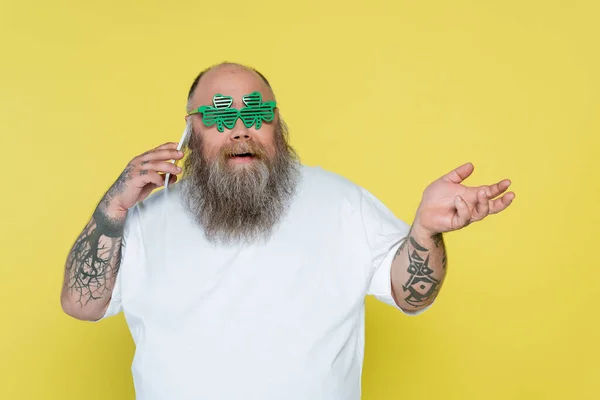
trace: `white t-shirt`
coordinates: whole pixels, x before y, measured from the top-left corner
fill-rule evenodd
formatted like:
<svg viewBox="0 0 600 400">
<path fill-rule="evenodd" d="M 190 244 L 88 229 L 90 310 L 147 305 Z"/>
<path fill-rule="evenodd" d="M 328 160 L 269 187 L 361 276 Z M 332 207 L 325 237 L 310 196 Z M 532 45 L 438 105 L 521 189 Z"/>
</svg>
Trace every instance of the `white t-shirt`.
<svg viewBox="0 0 600 400">
<path fill-rule="evenodd" d="M 218 400 L 359 400 L 361 393 L 361 377 L 364 349 L 364 317 L 365 295 L 371 295 L 398 309 L 391 295 L 390 265 L 396 251 L 409 230 L 409 226 L 400 220 L 369 192 L 341 177 L 317 167 L 303 166 L 295 198 L 269 242 L 261 245 L 215 246 L 206 241 L 201 230 L 181 206 L 179 184 L 170 186 L 168 196 L 160 190 L 130 210 L 126 225 L 124 250 L 115 288 L 105 318 L 123 311 L 136 346 L 132 372 L 137 398 L 141 400 L 182 400 L 195 399 Z"/>
</svg>

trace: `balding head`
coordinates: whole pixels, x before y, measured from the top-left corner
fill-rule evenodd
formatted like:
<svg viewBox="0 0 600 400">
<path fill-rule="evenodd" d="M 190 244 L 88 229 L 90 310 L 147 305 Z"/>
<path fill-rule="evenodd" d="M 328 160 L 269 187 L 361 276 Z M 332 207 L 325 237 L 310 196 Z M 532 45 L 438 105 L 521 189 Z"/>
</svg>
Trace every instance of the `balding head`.
<svg viewBox="0 0 600 400">
<path fill-rule="evenodd" d="M 265 76 L 257 70 L 251 67 L 242 64 L 229 62 L 223 62 L 207 68 L 198 74 L 191 86 L 188 93 L 187 100 L 187 113 L 199 107 L 194 105 L 198 101 L 193 101 L 196 92 L 204 90 L 204 86 L 197 89 L 201 81 L 227 77 L 227 73 L 231 74 L 240 73 L 245 74 L 246 78 L 263 81 L 264 89 L 268 91 L 272 97 L 268 99 L 272 99 L 275 100 L 275 95 L 269 82 Z M 209 102 L 207 105 L 211 105 Z"/>
<path fill-rule="evenodd" d="M 261 74 L 252 68 L 241 64 L 226 62 L 208 68 L 200 73 L 193 83 L 188 95 L 188 113 L 202 106 L 213 106 L 213 98 L 216 94 L 231 97 L 232 101 L 231 108 L 239 110 L 247 106 L 243 101 L 244 96 L 254 92 L 260 93 L 264 102 L 275 100 L 275 96 L 267 79 Z M 201 113 L 186 116 L 191 127 L 193 136 L 204 142 L 204 148 L 207 158 L 211 159 L 219 152 L 228 146 L 235 146 L 240 143 L 259 144 L 272 156 L 275 150 L 274 141 L 276 135 L 283 133 L 284 129 L 277 129 L 283 125 L 280 117 L 278 108 L 274 108 L 274 120 L 254 126 L 246 127 L 241 119 L 236 120 L 234 127 L 219 131 L 216 125 L 206 126 L 203 122 L 203 117 Z"/>
</svg>

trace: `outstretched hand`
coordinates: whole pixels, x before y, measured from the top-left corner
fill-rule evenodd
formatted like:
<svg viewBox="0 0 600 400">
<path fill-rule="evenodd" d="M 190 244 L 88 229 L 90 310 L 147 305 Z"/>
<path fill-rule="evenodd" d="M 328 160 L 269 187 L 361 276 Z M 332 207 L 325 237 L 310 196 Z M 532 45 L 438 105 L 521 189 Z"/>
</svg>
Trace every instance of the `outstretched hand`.
<svg viewBox="0 0 600 400">
<path fill-rule="evenodd" d="M 418 208 L 414 223 L 424 230 L 432 235 L 460 229 L 474 222 L 482 220 L 489 215 L 498 213 L 506 209 L 516 196 L 513 192 L 508 192 L 501 196 L 511 184 L 510 180 L 504 179 L 492 185 L 486 185 L 475 187 L 468 187 L 461 183 L 472 174 L 474 167 L 472 163 L 466 163 L 434 181 L 424 191 L 421 202 Z"/>
</svg>

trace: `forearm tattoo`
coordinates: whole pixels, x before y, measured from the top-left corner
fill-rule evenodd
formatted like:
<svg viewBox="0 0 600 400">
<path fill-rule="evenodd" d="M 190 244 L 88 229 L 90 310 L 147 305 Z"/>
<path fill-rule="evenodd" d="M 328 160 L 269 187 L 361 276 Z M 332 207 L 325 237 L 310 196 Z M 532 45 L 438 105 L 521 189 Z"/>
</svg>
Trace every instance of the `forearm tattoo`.
<svg viewBox="0 0 600 400">
<path fill-rule="evenodd" d="M 430 250 L 417 242 L 410 233 L 407 238 L 402 244 L 396 254 L 397 258 L 405 247 L 408 260 L 408 266 L 407 270 L 409 277 L 402 287 L 403 291 L 407 296 L 403 299 L 406 303 L 416 307 L 427 305 L 434 299 L 441 286 L 441 280 L 434 278 L 434 271 L 430 265 Z M 441 234 L 433 237 L 433 243 L 437 249 L 442 242 Z M 442 269 L 445 269 L 446 263 L 445 251 L 442 260 Z"/>
<path fill-rule="evenodd" d="M 123 171 L 114 183 L 107 192 L 101 202 L 101 205 L 106 209 L 110 204 L 114 197 L 123 192 L 126 188 L 126 184 L 132 177 L 131 175 L 134 168 L 134 165 L 128 165 Z"/>
<path fill-rule="evenodd" d="M 112 291 L 112 284 L 120 266 L 122 235 L 122 225 L 116 221 L 112 221 L 99 211 L 96 211 L 92 219 L 77 239 L 68 257 L 68 278 L 66 283 L 82 307 L 87 305 L 91 301 L 102 299 Z"/>
<path fill-rule="evenodd" d="M 111 218 L 105 212 L 112 199 L 124 190 L 126 181 L 131 179 L 131 171 L 133 167 L 128 166 L 117 180 L 107 192 L 94 213 L 92 218 L 75 242 L 68 256 L 67 265 L 67 277 L 65 283 L 82 307 L 95 300 L 106 298 L 112 291 L 112 286 L 120 265 L 123 239 L 124 220 Z"/>
</svg>

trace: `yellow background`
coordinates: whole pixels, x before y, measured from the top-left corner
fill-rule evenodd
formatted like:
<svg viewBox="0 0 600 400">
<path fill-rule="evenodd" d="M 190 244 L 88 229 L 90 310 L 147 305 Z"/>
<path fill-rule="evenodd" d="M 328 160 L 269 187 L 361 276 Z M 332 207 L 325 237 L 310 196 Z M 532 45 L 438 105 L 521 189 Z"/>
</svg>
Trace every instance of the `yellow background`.
<svg viewBox="0 0 600 400">
<path fill-rule="evenodd" d="M 195 75 L 206 66 L 225 60 L 247 63 L 261 70 L 272 81 L 294 145 L 307 165 L 319 164 L 369 189 L 405 221 L 411 223 L 425 185 L 467 160 L 477 168 L 467 183 L 474 186 L 510 177 L 517 199 L 506 212 L 447 236 L 449 275 L 435 306 L 421 317 L 407 318 L 373 299 L 368 299 L 367 341 L 363 383 L 364 399 L 600 399 L 599 326 L 598 310 L 600 215 L 599 69 L 600 7 L 596 1 L 370 1 L 358 3 L 335 1 L 102 1 L 0 2 L 0 147 L 2 151 L 0 322 L 0 399 L 134 399 L 130 368 L 134 347 L 122 315 L 95 325 L 73 320 L 61 312 L 59 297 L 65 256 L 99 199 L 131 157 L 166 141 L 177 141 L 183 129 L 184 98 Z"/>
</svg>

